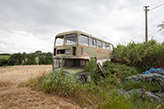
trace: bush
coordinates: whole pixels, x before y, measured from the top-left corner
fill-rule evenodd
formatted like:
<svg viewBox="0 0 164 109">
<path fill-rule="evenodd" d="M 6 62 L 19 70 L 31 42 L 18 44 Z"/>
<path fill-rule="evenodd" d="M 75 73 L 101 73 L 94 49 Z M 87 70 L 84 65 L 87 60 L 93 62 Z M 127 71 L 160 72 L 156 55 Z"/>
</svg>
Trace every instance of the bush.
<svg viewBox="0 0 164 109">
<path fill-rule="evenodd" d="M 131 42 L 126 46 L 122 45 L 118 45 L 115 49 L 114 47 L 114 56 L 115 60 L 124 64 L 139 67 L 137 68 L 142 68 L 143 70 L 147 70 L 151 67 L 159 67 L 164 66 L 164 48 L 163 42 L 162 44 L 157 43 L 157 41 L 153 40 L 151 40 L 146 43 L 137 43 Z"/>
<path fill-rule="evenodd" d="M 111 75 L 115 75 L 115 77 L 116 77 L 121 80 L 122 80 L 126 77 L 133 75 L 138 74 L 142 72 L 142 70 L 135 67 L 128 66 L 124 64 L 119 63 L 115 63 L 108 61 L 107 61 L 103 63 L 103 68 L 105 69 L 105 73 L 107 73 L 104 75 L 108 75 L 106 76 L 113 74 Z"/>
<path fill-rule="evenodd" d="M 8 62 L 8 59 L 3 58 L 1 59 L 0 60 L 0 66 L 7 66 Z"/>
</svg>

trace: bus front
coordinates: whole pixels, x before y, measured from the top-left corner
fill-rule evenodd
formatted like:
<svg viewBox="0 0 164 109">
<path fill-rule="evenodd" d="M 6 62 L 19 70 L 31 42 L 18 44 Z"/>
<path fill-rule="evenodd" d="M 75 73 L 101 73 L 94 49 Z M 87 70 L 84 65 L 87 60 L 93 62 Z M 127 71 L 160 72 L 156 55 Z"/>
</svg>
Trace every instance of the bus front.
<svg viewBox="0 0 164 109">
<path fill-rule="evenodd" d="M 54 47 L 53 60 L 53 71 L 57 69 L 60 69 L 61 66 L 68 71 L 72 73 L 75 73 L 76 70 L 76 73 L 79 69 L 81 72 L 81 68 L 76 68 L 80 66 L 80 62 L 77 56 L 77 41 L 78 37 L 77 39 L 78 33 L 75 31 L 71 31 L 73 32 L 69 32 L 61 33 L 57 35 L 56 35 L 54 43 Z M 75 68 L 75 72 L 74 70 Z"/>
</svg>

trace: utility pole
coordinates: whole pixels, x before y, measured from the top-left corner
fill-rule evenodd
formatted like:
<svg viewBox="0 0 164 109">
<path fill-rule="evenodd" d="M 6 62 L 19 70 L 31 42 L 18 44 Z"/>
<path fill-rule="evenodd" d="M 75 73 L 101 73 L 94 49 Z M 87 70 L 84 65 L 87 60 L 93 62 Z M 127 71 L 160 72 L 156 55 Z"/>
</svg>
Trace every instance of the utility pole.
<svg viewBox="0 0 164 109">
<path fill-rule="evenodd" d="M 147 19 L 147 11 L 149 11 L 148 7 L 150 6 L 144 6 L 145 10 L 144 8 L 145 14 L 145 42 L 149 41 L 148 40 L 148 32 Z"/>
</svg>

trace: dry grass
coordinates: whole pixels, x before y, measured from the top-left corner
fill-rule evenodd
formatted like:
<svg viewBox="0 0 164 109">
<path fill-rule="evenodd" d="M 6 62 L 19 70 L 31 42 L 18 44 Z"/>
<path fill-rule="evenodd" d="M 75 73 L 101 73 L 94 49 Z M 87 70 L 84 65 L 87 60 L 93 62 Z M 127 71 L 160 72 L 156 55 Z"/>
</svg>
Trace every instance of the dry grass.
<svg viewBox="0 0 164 109">
<path fill-rule="evenodd" d="M 52 65 L 27 65 L 25 66 L 14 66 L 4 67 L 0 67 L 0 81 L 12 81 L 12 83 L 17 84 L 19 84 L 21 82 L 26 82 L 31 78 L 35 78 L 40 75 L 41 75 L 46 72 L 50 72 L 52 69 Z"/>
<path fill-rule="evenodd" d="M 0 81 L 0 88 L 5 87 L 10 87 L 15 84 L 8 80 L 6 81 Z"/>
<path fill-rule="evenodd" d="M 28 66 L 14 66 L 4 67 L 0 67 L 0 109 L 16 108 L 17 109 L 34 109 L 32 108 L 38 109 L 42 109 L 46 108 L 51 109 L 79 109 L 80 107 L 75 103 L 74 102 L 67 99 L 52 95 L 43 93 L 44 92 L 39 92 L 34 90 L 30 90 L 32 89 L 28 87 L 17 87 L 20 86 L 25 86 L 28 81 L 32 78 L 35 78 L 42 75 L 42 74 L 51 72 L 52 68 L 52 65 L 30 65 Z"/>
<path fill-rule="evenodd" d="M 28 109 L 35 108 L 44 109 L 42 108 L 55 109 L 55 108 L 62 109 L 78 109 L 81 108 L 77 105 L 70 102 L 68 102 L 68 100 L 64 98 L 60 98 L 60 97 L 48 94 L 46 94 L 42 92 L 38 92 L 29 88 L 21 88 L 13 89 L 15 88 L 11 88 L 4 94 L 0 94 L 0 107 L 1 109 L 6 108 L 23 108 Z"/>
</svg>

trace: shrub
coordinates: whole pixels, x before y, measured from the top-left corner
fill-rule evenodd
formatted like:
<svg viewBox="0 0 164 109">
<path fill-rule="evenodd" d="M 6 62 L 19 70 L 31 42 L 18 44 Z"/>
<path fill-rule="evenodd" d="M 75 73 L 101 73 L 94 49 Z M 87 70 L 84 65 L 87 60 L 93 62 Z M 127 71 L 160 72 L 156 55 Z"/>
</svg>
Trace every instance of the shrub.
<svg viewBox="0 0 164 109">
<path fill-rule="evenodd" d="M 3 58 L 1 59 L 0 60 L 0 66 L 7 66 L 8 62 L 8 60 L 4 58 Z"/>
<path fill-rule="evenodd" d="M 130 42 L 127 46 L 121 45 L 117 45 L 116 49 L 115 47 L 114 50 L 114 56 L 115 60 L 124 64 L 139 67 L 137 68 L 142 68 L 143 70 L 147 70 L 151 67 L 159 67 L 164 66 L 164 53 L 163 49 L 164 49 L 163 43 L 161 44 L 154 40 L 151 40 L 146 43 L 138 43 Z"/>
<path fill-rule="evenodd" d="M 133 75 L 138 74 L 142 72 L 142 70 L 135 67 L 128 66 L 124 64 L 119 63 L 115 63 L 108 61 L 107 61 L 103 63 L 103 67 L 105 70 L 106 74 L 104 75 L 110 75 L 111 74 L 116 76 L 114 77 L 116 77 L 121 80 L 122 80 L 126 77 Z"/>
</svg>

